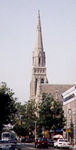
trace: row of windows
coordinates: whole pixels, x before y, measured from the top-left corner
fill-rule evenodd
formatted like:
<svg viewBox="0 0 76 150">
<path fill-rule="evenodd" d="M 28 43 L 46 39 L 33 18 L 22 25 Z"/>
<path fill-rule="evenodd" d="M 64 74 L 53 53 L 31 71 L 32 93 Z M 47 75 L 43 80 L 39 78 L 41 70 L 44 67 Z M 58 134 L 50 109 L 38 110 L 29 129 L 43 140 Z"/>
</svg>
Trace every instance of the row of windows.
<svg viewBox="0 0 76 150">
<path fill-rule="evenodd" d="M 44 79 L 42 78 L 41 77 L 40 83 L 44 83 Z M 35 85 L 37 85 L 38 79 L 35 80 Z"/>
<path fill-rule="evenodd" d="M 34 68 L 34 73 L 38 72 L 36 73 L 41 72 L 39 73 L 44 72 L 45 72 L 45 69 L 43 67 L 42 69 L 40 68 L 41 69 L 37 68 L 35 70 Z"/>
<path fill-rule="evenodd" d="M 68 97 L 64 98 L 64 102 L 70 100 L 70 99 L 75 97 L 75 95 L 73 94 L 69 95 Z"/>
</svg>

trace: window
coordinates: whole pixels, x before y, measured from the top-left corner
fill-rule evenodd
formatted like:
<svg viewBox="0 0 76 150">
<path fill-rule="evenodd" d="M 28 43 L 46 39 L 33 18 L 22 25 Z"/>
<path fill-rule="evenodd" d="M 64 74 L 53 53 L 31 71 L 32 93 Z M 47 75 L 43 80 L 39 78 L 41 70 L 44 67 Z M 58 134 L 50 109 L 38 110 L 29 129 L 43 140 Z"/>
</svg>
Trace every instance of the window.
<svg viewBox="0 0 76 150">
<path fill-rule="evenodd" d="M 38 61 L 39 67 L 40 65 L 40 60 L 41 62 L 40 56 Z"/>
<path fill-rule="evenodd" d="M 76 96 L 73 94 L 69 95 L 68 97 L 64 98 L 64 102 Z"/>
<path fill-rule="evenodd" d="M 44 83 L 44 79 L 42 77 L 41 82 L 42 85 Z"/>
<path fill-rule="evenodd" d="M 36 96 L 37 88 L 37 78 L 35 81 L 35 94 Z"/>
</svg>

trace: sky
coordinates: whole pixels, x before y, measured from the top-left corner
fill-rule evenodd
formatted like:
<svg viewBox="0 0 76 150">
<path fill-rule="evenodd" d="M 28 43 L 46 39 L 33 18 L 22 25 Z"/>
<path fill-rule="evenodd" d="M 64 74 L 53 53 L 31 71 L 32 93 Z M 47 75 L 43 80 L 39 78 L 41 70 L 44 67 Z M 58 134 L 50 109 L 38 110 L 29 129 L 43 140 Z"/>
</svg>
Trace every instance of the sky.
<svg viewBox="0 0 76 150">
<path fill-rule="evenodd" d="M 19 102 L 23 103 L 29 99 L 30 93 L 30 83 L 32 76 L 32 53 L 34 49 L 36 37 L 37 22 L 38 16 L 38 10 L 40 10 L 40 14 L 42 31 L 43 45 L 46 56 L 47 77 L 50 84 L 76 84 L 76 0 L 0 0 L 0 83 L 2 82 L 6 82 L 8 87 L 12 89 L 15 93 L 15 97 L 17 97 Z"/>
</svg>

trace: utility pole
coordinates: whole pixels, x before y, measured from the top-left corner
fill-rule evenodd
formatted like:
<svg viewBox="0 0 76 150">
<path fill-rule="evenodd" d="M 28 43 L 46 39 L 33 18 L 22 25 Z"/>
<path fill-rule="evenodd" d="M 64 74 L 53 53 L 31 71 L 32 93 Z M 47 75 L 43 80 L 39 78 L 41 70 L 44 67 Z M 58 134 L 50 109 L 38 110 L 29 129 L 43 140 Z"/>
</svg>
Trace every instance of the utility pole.
<svg viewBox="0 0 76 150">
<path fill-rule="evenodd" d="M 70 131 L 71 143 L 73 143 L 73 123 L 72 116 L 73 118 L 72 113 L 72 109 L 69 109 L 69 113 L 70 125 Z"/>
<path fill-rule="evenodd" d="M 36 126 L 37 121 L 35 121 L 35 141 L 37 138 L 37 132 L 36 129 L 37 131 Z"/>
</svg>

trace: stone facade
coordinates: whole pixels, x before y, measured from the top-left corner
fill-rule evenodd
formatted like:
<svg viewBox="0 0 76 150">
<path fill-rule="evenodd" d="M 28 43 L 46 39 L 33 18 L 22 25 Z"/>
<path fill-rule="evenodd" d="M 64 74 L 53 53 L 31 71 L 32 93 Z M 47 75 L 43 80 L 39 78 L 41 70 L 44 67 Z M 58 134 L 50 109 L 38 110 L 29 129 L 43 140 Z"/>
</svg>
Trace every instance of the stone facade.
<svg viewBox="0 0 76 150">
<path fill-rule="evenodd" d="M 37 103 L 41 101 L 42 93 L 50 93 L 54 98 L 55 99 L 60 101 L 62 99 L 61 94 L 65 91 L 71 87 L 73 86 L 71 85 L 54 85 L 48 84 L 47 76 L 46 71 L 46 58 L 45 53 L 43 47 L 42 34 L 41 27 L 40 14 L 38 11 L 38 22 L 37 26 L 36 41 L 35 47 L 33 52 L 32 61 L 32 79 L 30 83 L 30 99 L 34 99 L 36 102 Z"/>
<path fill-rule="evenodd" d="M 42 37 L 41 26 L 40 18 L 40 14 L 38 11 L 38 18 L 37 31 L 36 42 L 35 47 L 33 52 L 32 63 L 32 79 L 30 85 L 30 99 L 35 99 L 35 100 L 37 104 L 40 99 L 40 86 L 43 84 L 47 84 L 48 80 L 47 82 L 46 69 L 46 62 L 45 53 L 43 47 Z"/>
</svg>

